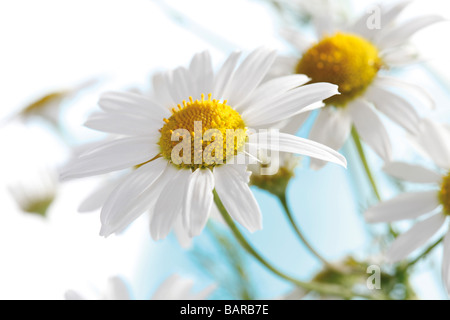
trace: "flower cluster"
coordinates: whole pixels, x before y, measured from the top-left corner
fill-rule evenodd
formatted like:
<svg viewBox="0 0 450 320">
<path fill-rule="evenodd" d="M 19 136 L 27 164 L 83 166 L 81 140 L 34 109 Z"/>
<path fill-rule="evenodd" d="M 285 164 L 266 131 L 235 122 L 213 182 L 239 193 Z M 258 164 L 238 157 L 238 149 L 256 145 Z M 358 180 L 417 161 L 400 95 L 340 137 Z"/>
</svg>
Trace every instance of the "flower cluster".
<svg viewBox="0 0 450 320">
<path fill-rule="evenodd" d="M 121 232 L 144 213 L 148 213 L 151 237 L 155 240 L 165 239 L 173 229 L 184 247 L 189 247 L 192 239 L 202 234 L 210 217 L 225 223 L 247 251 L 272 271 L 277 270 L 250 245 L 235 222 L 252 233 L 263 228 L 261 209 L 250 187 L 254 185 L 271 193 L 280 201 L 295 232 L 304 244 L 324 265 L 324 270 L 311 282 L 298 281 L 278 271 L 277 275 L 294 284 L 302 297 L 312 291 L 324 297 L 352 298 L 356 296 L 368 298 L 392 297 L 393 287 L 380 294 L 358 293 L 353 290 L 364 276 L 369 263 L 346 259 L 344 263 L 330 263 L 314 249 L 302 232 L 287 204 L 286 190 L 300 159 L 297 155 L 311 158 L 308 166 L 317 171 L 330 162 L 347 168 L 347 160 L 339 151 L 351 136 L 378 202 L 365 211 L 366 222 L 384 222 L 391 232 L 385 239 L 394 239 L 383 260 L 392 263 L 402 262 L 415 250 L 425 245 L 447 222 L 450 211 L 450 128 L 421 117 L 421 113 L 434 107 L 434 101 L 419 83 L 410 83 L 393 74 L 393 69 L 417 62 L 418 52 L 410 45 L 410 38 L 418 31 L 443 20 L 441 16 L 425 15 L 399 23 L 399 16 L 411 2 L 402 1 L 390 6 L 383 6 L 362 16 L 353 23 L 336 23 L 324 17 L 323 10 L 308 10 L 308 16 L 317 30 L 314 41 L 299 28 L 287 27 L 279 32 L 294 48 L 297 54 L 286 56 L 266 47 L 260 47 L 244 55 L 239 51 L 232 52 L 219 68 L 213 68 L 211 53 L 206 51 L 195 54 L 188 65 L 164 72 L 153 74 L 152 93 L 141 93 L 113 91 L 102 93 L 98 103 L 100 109 L 87 119 L 85 126 L 109 135 L 104 141 L 81 148 L 61 171 L 62 181 L 112 173 L 105 183 L 81 204 L 80 211 L 100 210 L 101 228 L 100 235 L 107 237 Z M 424 191 L 404 193 L 383 203 L 364 151 L 365 144 L 383 161 L 386 173 L 398 179 L 427 185 Z M 393 156 L 394 145 L 385 124 L 385 116 L 398 125 L 437 167 L 435 171 L 413 164 L 398 162 Z M 444 284 L 450 294 L 450 232 L 438 239 L 427 252 L 443 241 L 442 275 Z M 430 214 L 399 237 L 390 223 L 420 217 Z M 390 279 L 404 279 L 408 269 L 416 261 L 396 265 L 394 274 L 382 273 Z M 307 120 L 311 126 L 307 139 L 296 135 Z M 415 110 L 416 101 L 422 101 L 423 110 Z M 287 4 L 283 1 L 275 1 L 280 8 Z M 405 279 L 403 285 L 410 288 Z"/>
</svg>

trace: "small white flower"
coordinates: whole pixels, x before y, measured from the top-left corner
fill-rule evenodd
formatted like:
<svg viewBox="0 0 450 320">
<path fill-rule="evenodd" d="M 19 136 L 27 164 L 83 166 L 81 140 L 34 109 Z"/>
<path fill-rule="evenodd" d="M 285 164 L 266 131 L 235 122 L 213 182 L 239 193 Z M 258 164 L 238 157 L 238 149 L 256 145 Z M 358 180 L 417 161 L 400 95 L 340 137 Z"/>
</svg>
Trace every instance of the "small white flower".
<svg viewBox="0 0 450 320">
<path fill-rule="evenodd" d="M 216 286 L 214 285 L 210 285 L 201 291 L 196 293 L 192 291 L 194 283 L 192 279 L 183 278 L 176 273 L 165 280 L 158 288 L 152 296 L 150 300 L 204 300 L 215 290 Z M 126 283 L 119 277 L 113 277 L 108 280 L 107 288 L 101 294 L 94 298 L 94 300 L 132 300 L 131 295 Z M 65 294 L 65 300 L 85 300 L 89 298 L 73 290 L 68 290 Z"/>
<path fill-rule="evenodd" d="M 103 112 L 94 115 L 85 123 L 90 128 L 119 135 L 116 139 L 86 151 L 68 166 L 62 173 L 62 179 L 87 177 L 124 169 L 135 168 L 120 185 L 115 188 L 102 207 L 101 218 L 101 235 L 107 236 L 124 228 L 144 212 L 150 210 L 150 232 L 155 240 L 165 238 L 179 217 L 191 237 L 200 234 L 208 219 L 213 203 L 213 189 L 217 192 L 223 204 L 233 218 L 252 232 L 262 228 L 260 209 L 248 185 L 249 177 L 246 165 L 233 164 L 233 160 L 245 154 L 245 149 L 264 148 L 282 152 L 297 153 L 340 164 L 346 166 L 346 161 L 344 157 L 332 149 L 315 142 L 279 132 L 279 141 L 259 142 L 260 133 L 249 135 L 249 140 L 238 138 L 231 148 L 225 148 L 228 143 L 220 144 L 220 140 L 207 139 L 203 136 L 212 129 L 224 134 L 227 129 L 250 133 L 250 128 L 264 128 L 300 113 L 321 106 L 316 103 L 338 93 L 337 86 L 325 82 L 302 86 L 309 79 L 303 75 L 293 75 L 272 80 L 261 85 L 260 83 L 275 59 L 275 51 L 261 48 L 254 51 L 237 67 L 240 53 L 231 54 L 217 74 L 213 72 L 210 55 L 206 52 L 195 55 L 188 68 L 181 67 L 154 78 L 154 100 L 138 94 L 114 92 L 105 93 L 101 98 L 99 104 Z M 188 162 L 172 160 L 174 153 L 179 156 L 178 147 L 183 144 L 172 139 L 179 138 L 179 129 L 184 131 L 189 151 L 193 143 L 192 153 L 183 153 L 183 158 L 190 158 Z M 220 148 L 214 150 L 215 161 L 209 162 L 205 155 L 218 143 Z M 201 123 L 200 134 L 196 134 L 196 120 Z M 196 162 L 200 153 L 200 163 Z M 201 148 L 195 148 L 197 142 Z"/>
<path fill-rule="evenodd" d="M 62 105 L 67 101 L 74 98 L 77 95 L 84 90 L 92 87 L 98 84 L 102 80 L 99 76 L 82 82 L 70 87 L 60 89 L 46 94 L 36 99 L 26 106 L 16 114 L 12 115 L 7 121 L 18 119 L 23 121 L 27 121 L 36 117 L 41 118 L 51 123 L 52 125 L 59 126 L 60 118 L 59 120 Z"/>
<path fill-rule="evenodd" d="M 394 263 L 404 259 L 415 250 L 424 245 L 441 229 L 444 224 L 448 226 L 450 211 L 450 144 L 450 132 L 444 125 L 425 119 L 421 122 L 419 133 L 415 138 L 417 143 L 429 157 L 440 169 L 435 171 L 416 165 L 399 162 L 393 162 L 385 165 L 384 170 L 391 175 L 402 180 L 434 186 L 431 190 L 426 191 L 405 193 L 371 208 L 365 212 L 365 219 L 370 223 L 385 222 L 392 222 L 409 219 L 416 219 L 428 213 L 435 212 L 416 224 L 408 231 L 397 238 L 392 245 L 386 255 L 387 261 Z M 442 267 L 443 280 L 448 292 L 450 293 L 450 227 L 444 239 L 444 251 Z"/>
<path fill-rule="evenodd" d="M 58 181 L 56 172 L 47 168 L 38 171 L 37 173 L 26 173 L 26 181 L 18 181 L 13 184 L 7 185 L 10 193 L 21 210 L 28 213 L 35 214 L 45 217 L 50 207 L 56 198 L 58 187 Z"/>
<path fill-rule="evenodd" d="M 324 101 L 328 105 L 321 110 L 311 130 L 309 138 L 329 146 L 337 150 L 341 148 L 349 136 L 353 125 L 361 137 L 385 162 L 391 160 L 391 145 L 388 133 L 374 108 L 383 113 L 393 121 L 410 133 L 416 133 L 419 117 L 410 102 L 390 89 L 405 90 L 408 96 L 417 97 L 426 104 L 433 106 L 433 101 L 422 88 L 387 75 L 387 69 L 413 62 L 417 57 L 416 51 L 411 51 L 408 41 L 416 32 L 432 24 L 444 20 L 440 16 L 424 15 L 399 24 L 396 18 L 411 1 L 402 1 L 389 8 L 383 6 L 379 7 L 380 13 L 379 26 L 372 24 L 378 21 L 371 21 L 371 16 L 378 12 L 371 12 L 363 16 L 350 26 L 329 26 L 331 19 L 323 20 L 317 27 L 317 42 L 310 41 L 297 30 L 283 30 L 283 35 L 298 51 L 300 56 L 288 57 L 280 57 L 271 73 L 276 76 L 295 73 L 304 74 L 311 78 L 313 82 L 328 82 L 338 85 L 341 95 L 332 97 Z M 310 166 L 315 169 L 321 168 L 326 163 L 313 159 Z M 323 18 L 325 13 L 321 13 L 318 18 Z M 326 12 L 327 17 L 334 14 Z"/>
</svg>

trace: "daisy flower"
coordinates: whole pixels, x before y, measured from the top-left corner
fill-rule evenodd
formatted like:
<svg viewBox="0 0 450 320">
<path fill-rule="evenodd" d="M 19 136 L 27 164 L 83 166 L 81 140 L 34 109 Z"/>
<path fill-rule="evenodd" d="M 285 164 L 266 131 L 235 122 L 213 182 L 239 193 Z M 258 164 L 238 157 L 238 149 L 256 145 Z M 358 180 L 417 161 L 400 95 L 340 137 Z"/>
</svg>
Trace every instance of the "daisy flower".
<svg viewBox="0 0 450 320">
<path fill-rule="evenodd" d="M 422 150 L 437 166 L 438 170 L 434 171 L 421 166 L 399 162 L 393 162 L 386 165 L 384 169 L 389 174 L 399 179 L 411 182 L 432 185 L 425 191 L 404 193 L 395 198 L 373 207 L 365 212 L 365 219 L 370 223 L 389 222 L 419 218 L 429 213 L 433 213 L 414 225 L 410 230 L 396 238 L 386 255 L 387 262 L 395 263 L 404 259 L 417 249 L 425 245 L 445 224 L 448 229 L 450 211 L 450 147 L 448 143 L 450 139 L 450 132 L 444 125 L 425 119 L 421 123 L 420 134 L 416 136 L 415 140 Z M 444 252 L 442 262 L 442 272 L 443 280 L 448 292 L 450 293 L 450 230 L 449 228 L 444 240 Z"/>
<path fill-rule="evenodd" d="M 45 169 L 41 169 L 36 173 L 30 173 L 26 174 L 26 181 L 18 181 L 13 184 L 8 185 L 8 189 L 10 193 L 20 209 L 24 212 L 32 214 L 36 214 L 46 218 L 46 216 L 57 195 L 58 185 L 58 181 L 56 172 L 50 169 L 46 168 Z"/>
<path fill-rule="evenodd" d="M 10 118 L 3 120 L 6 122 L 18 119 L 25 122 L 35 118 L 42 118 L 58 128 L 60 121 L 59 117 L 61 109 L 64 103 L 74 98 L 83 91 L 96 85 L 103 80 L 101 77 L 96 77 L 77 84 L 71 87 L 63 88 L 48 93 L 39 97 L 24 107 L 17 113 L 10 116 Z"/>
<path fill-rule="evenodd" d="M 260 48 L 250 53 L 238 66 L 240 53 L 232 53 L 217 73 L 213 72 L 210 55 L 206 52 L 195 55 L 188 68 L 180 67 L 155 78 L 153 83 L 155 99 L 132 93 L 111 92 L 103 94 L 99 102 L 102 112 L 92 116 L 85 124 L 90 128 L 119 135 L 116 139 L 89 150 L 81 155 L 62 172 L 62 179 L 79 178 L 130 168 L 135 168 L 120 185 L 115 188 L 103 205 L 101 213 L 102 226 L 100 234 L 106 236 L 122 229 L 146 211 L 150 211 L 150 233 L 155 240 L 165 238 L 178 218 L 182 217 L 183 224 L 190 236 L 199 235 L 204 227 L 213 204 L 214 189 L 231 216 L 251 232 L 262 228 L 260 209 L 248 185 L 249 175 L 246 164 L 236 164 L 246 153 L 246 148 L 253 158 L 255 146 L 282 152 L 298 153 L 346 166 L 346 158 L 330 148 L 306 139 L 283 133 L 278 133 L 278 140 L 263 140 L 264 132 L 251 134 L 251 128 L 263 128 L 318 106 L 317 102 L 338 93 L 337 86 L 325 82 L 302 86 L 310 79 L 303 75 L 293 75 L 276 79 L 259 85 L 275 59 L 275 51 Z"/>
<path fill-rule="evenodd" d="M 387 132 L 375 109 L 381 112 L 410 133 L 415 133 L 420 118 L 411 103 L 390 89 L 405 90 L 408 95 L 418 97 L 423 101 L 432 106 L 433 102 L 420 87 L 386 75 L 388 69 L 409 63 L 417 59 L 417 54 L 408 43 L 409 39 L 418 31 L 432 24 L 443 20 L 440 16 L 428 15 L 420 16 L 400 24 L 396 23 L 397 18 L 410 1 L 402 1 L 390 8 L 380 7 L 379 26 L 376 19 L 377 10 L 361 17 L 354 24 L 340 28 L 327 26 L 332 19 L 327 11 L 327 23 L 317 26 L 317 41 L 310 41 L 299 32 L 292 30 L 283 30 L 282 34 L 299 52 L 298 56 L 280 58 L 271 73 L 276 76 L 291 74 L 304 74 L 311 78 L 311 83 L 326 82 L 338 85 L 341 94 L 325 100 L 326 106 L 319 113 L 310 133 L 309 138 L 337 150 L 341 148 L 349 136 L 353 126 L 365 142 L 385 161 L 389 161 L 391 157 L 391 143 Z M 313 160 L 310 165 L 317 170 L 326 163 Z M 323 14 L 317 18 L 323 18 Z"/>
<path fill-rule="evenodd" d="M 150 300 L 204 300 L 215 290 L 216 286 L 212 285 L 209 286 L 197 293 L 193 292 L 194 281 L 191 279 L 183 278 L 176 273 L 165 280 L 157 289 L 152 296 Z M 131 295 L 126 283 L 119 277 L 113 277 L 108 280 L 107 288 L 94 299 L 96 300 L 132 300 Z M 74 290 L 68 290 L 65 294 L 65 300 L 87 300 L 86 296 Z"/>
</svg>

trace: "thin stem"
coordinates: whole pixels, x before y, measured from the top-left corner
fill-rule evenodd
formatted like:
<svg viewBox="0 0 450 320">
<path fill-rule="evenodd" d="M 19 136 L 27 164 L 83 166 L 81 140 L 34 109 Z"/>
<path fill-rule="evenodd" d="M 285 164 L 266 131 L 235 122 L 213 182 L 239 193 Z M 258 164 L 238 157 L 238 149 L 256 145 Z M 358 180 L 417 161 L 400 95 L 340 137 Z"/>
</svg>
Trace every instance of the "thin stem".
<svg viewBox="0 0 450 320">
<path fill-rule="evenodd" d="M 352 127 L 351 133 L 360 158 L 367 176 L 369 180 L 374 193 L 378 200 L 379 201 L 381 201 L 381 197 L 379 192 L 374 178 L 368 163 L 359 135 L 355 128 L 356 127 Z"/>
<path fill-rule="evenodd" d="M 357 131 L 353 125 L 351 132 L 358 154 L 362 163 L 367 176 L 373 191 L 378 201 L 380 202 L 382 201 L 378 188 L 371 170 L 366 157 L 359 135 Z M 398 235 L 397 232 L 394 230 L 391 224 L 388 224 L 389 232 L 395 239 Z"/>
<path fill-rule="evenodd" d="M 291 211 L 287 203 L 286 195 L 285 193 L 283 194 L 278 196 L 278 198 L 283 207 L 285 213 L 292 227 L 297 235 L 301 241 L 314 256 L 319 260 L 326 266 L 331 269 L 335 268 L 321 255 L 316 251 L 305 237 L 296 223 L 293 216 Z"/>
<path fill-rule="evenodd" d="M 257 252 L 253 247 L 246 239 L 240 231 L 232 219 L 223 205 L 216 191 L 214 189 L 214 200 L 223 218 L 231 230 L 238 241 L 244 249 L 270 271 L 281 278 L 285 279 L 293 284 L 306 290 L 313 291 L 326 295 L 341 297 L 346 299 L 350 299 L 356 296 L 368 299 L 374 299 L 374 297 L 355 293 L 351 290 L 339 286 L 322 283 L 312 282 L 304 282 L 296 279 L 282 272 L 276 268 Z"/>
<path fill-rule="evenodd" d="M 424 258 L 437 246 L 443 241 L 444 237 L 442 237 L 428 247 L 425 251 L 416 258 L 408 263 L 406 266 L 406 268 L 408 268 L 414 265 L 419 261 Z"/>
</svg>

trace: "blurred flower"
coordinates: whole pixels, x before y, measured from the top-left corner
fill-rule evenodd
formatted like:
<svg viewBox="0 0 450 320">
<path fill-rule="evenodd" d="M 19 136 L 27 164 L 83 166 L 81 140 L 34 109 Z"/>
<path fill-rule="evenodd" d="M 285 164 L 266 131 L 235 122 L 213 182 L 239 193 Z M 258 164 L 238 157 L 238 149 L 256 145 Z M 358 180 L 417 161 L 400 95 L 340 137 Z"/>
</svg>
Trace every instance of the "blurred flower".
<svg viewBox="0 0 450 320">
<path fill-rule="evenodd" d="M 284 195 L 289 182 L 294 176 L 294 172 L 300 161 L 300 158 L 290 153 L 282 152 L 276 157 L 267 155 L 263 153 L 258 155 L 259 161 L 255 164 L 249 164 L 248 169 L 253 173 L 250 177 L 250 183 L 277 196 L 282 196 Z M 290 134 L 295 135 L 299 129 L 300 125 L 306 120 L 308 114 L 302 113 L 291 118 L 289 121 L 278 124 L 280 127 L 280 131 Z M 273 168 L 277 168 L 275 172 L 271 172 Z"/>
<path fill-rule="evenodd" d="M 365 212 L 365 219 L 370 223 L 389 222 L 418 218 L 428 213 L 435 212 L 416 224 L 408 231 L 397 238 L 386 254 L 387 261 L 392 263 L 401 261 L 417 249 L 427 243 L 433 235 L 437 234 L 444 224 L 448 223 L 448 218 L 450 214 L 450 148 L 449 144 L 450 138 L 450 132 L 444 125 L 424 119 L 421 124 L 419 134 L 415 136 L 415 140 L 422 150 L 441 170 L 433 171 L 418 165 L 396 162 L 386 164 L 385 171 L 396 178 L 410 182 L 426 184 L 433 186 L 432 190 L 405 193 L 371 208 Z M 448 292 L 450 293 L 450 228 L 444 239 L 444 253 L 442 261 L 442 270 L 443 280 Z"/>
<path fill-rule="evenodd" d="M 192 290 L 194 283 L 193 279 L 187 279 L 183 278 L 176 274 L 170 277 L 164 281 L 153 295 L 151 299 L 154 300 L 204 300 L 217 288 L 214 284 L 209 286 L 201 291 L 197 293 L 193 293 Z"/>
<path fill-rule="evenodd" d="M 282 35 L 303 55 L 292 57 L 280 57 L 271 73 L 276 76 L 294 73 L 304 74 L 311 78 L 311 83 L 328 82 L 338 85 L 341 95 L 334 96 L 324 101 L 327 106 L 321 110 L 311 130 L 309 138 L 329 146 L 336 150 L 341 148 L 349 136 L 353 125 L 361 137 L 385 162 L 391 160 L 391 143 L 387 132 L 373 106 L 410 133 L 416 133 L 419 120 L 419 116 L 410 102 L 390 89 L 405 90 L 408 96 L 417 97 L 433 107 L 433 102 L 425 91 L 418 86 L 387 76 L 383 74 L 387 69 L 413 62 L 417 57 L 416 51 L 412 52 L 408 42 L 410 37 L 420 30 L 432 24 L 444 20 L 440 16 L 424 15 L 400 24 L 396 23 L 398 16 L 409 3 L 409 1 L 402 1 L 389 8 L 384 6 L 374 7 L 372 11 L 361 17 L 352 25 L 343 27 L 329 26 L 330 19 L 317 28 L 318 42 L 314 43 L 299 32 L 291 29 L 283 30 Z M 325 165 L 323 161 L 312 159 L 311 168 L 318 169 Z"/>
<path fill-rule="evenodd" d="M 197 293 L 193 293 L 192 290 L 194 284 L 193 280 L 183 278 L 176 274 L 174 274 L 168 278 L 161 284 L 153 295 L 151 300 L 204 300 L 210 295 L 215 288 L 215 284 L 210 286 Z M 108 284 L 106 290 L 93 300 L 131 300 L 131 294 L 125 282 L 119 277 L 113 277 L 108 280 Z M 86 297 L 73 290 L 68 290 L 65 294 L 65 300 L 86 300 Z"/>
<path fill-rule="evenodd" d="M 25 121 L 31 120 L 36 117 L 46 120 L 55 127 L 59 128 L 59 118 L 62 105 L 66 101 L 73 98 L 83 90 L 97 84 L 100 80 L 100 78 L 93 78 L 72 87 L 63 89 L 45 94 L 45 95 L 38 98 L 25 107 L 10 119 L 19 119 Z"/>
<path fill-rule="evenodd" d="M 19 207 L 24 212 L 39 215 L 45 217 L 56 196 L 58 185 L 56 174 L 52 171 L 47 169 L 39 171 L 38 174 L 33 177 L 29 174 L 26 181 L 17 182 L 13 185 L 8 186 L 10 193 Z"/>
<path fill-rule="evenodd" d="M 61 175 L 62 179 L 80 178 L 130 168 L 137 167 L 110 195 L 102 207 L 101 218 L 102 226 L 101 235 L 107 236 L 125 227 L 147 210 L 151 211 L 150 232 L 155 240 L 165 238 L 181 214 L 184 227 L 191 237 L 201 234 L 213 205 L 213 190 L 215 189 L 225 207 L 234 219 L 251 231 L 259 230 L 262 226 L 259 207 L 248 185 L 249 177 L 246 165 L 232 163 L 246 156 L 245 148 L 263 148 L 283 152 L 298 153 L 346 166 L 345 158 L 334 150 L 311 141 L 282 133 L 278 134 L 279 140 L 268 143 L 259 143 L 260 134 L 250 134 L 248 143 L 245 136 L 249 127 L 254 128 L 268 127 L 294 115 L 321 106 L 314 103 L 338 93 L 335 85 L 320 83 L 302 86 L 308 79 L 302 75 L 294 75 L 272 80 L 258 86 L 275 59 L 275 51 L 261 48 L 254 51 L 236 68 L 241 53 L 232 53 L 217 74 L 213 72 L 209 53 L 205 52 L 195 55 L 188 68 L 181 67 L 156 77 L 154 83 L 154 100 L 138 94 L 114 92 L 105 93 L 101 98 L 99 104 L 103 111 L 92 116 L 86 123 L 89 128 L 120 135 L 117 139 L 88 150 L 67 166 Z M 220 133 L 215 138 L 222 138 L 228 129 L 238 132 L 228 148 L 228 143 L 206 137 L 207 130 L 215 130 Z M 184 141 L 192 152 L 183 153 L 183 159 L 173 159 L 173 154 L 179 157 Z M 184 136 L 181 144 L 173 140 Z M 200 122 L 200 135 L 197 126 L 195 121 Z M 204 93 L 212 92 L 206 100 Z"/>
</svg>

